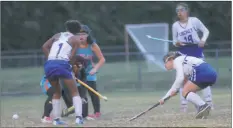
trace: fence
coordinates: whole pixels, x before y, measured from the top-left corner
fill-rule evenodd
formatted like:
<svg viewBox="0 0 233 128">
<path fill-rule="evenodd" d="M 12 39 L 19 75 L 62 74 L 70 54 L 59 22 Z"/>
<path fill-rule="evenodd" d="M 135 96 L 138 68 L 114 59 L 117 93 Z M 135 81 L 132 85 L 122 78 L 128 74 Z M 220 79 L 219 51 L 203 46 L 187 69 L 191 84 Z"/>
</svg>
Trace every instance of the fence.
<svg viewBox="0 0 233 128">
<path fill-rule="evenodd" d="M 98 73 L 98 87 L 100 91 L 104 91 L 129 90 L 138 90 L 136 89 L 145 90 L 155 90 L 168 89 L 171 85 L 175 79 L 175 75 L 174 71 L 166 72 L 154 64 L 153 66 L 156 71 L 149 72 L 148 68 L 142 53 L 136 52 L 130 52 L 130 63 L 125 62 L 125 52 L 115 52 L 113 53 L 105 53 L 106 60 L 106 64 L 102 67 Z M 39 83 L 41 78 L 43 74 L 43 64 L 45 60 L 43 55 L 20 55 L 16 56 L 2 56 L 1 60 L 2 64 L 1 77 L 1 88 L 2 92 L 7 93 L 40 93 L 40 88 Z M 205 50 L 206 60 L 209 63 L 217 70 L 218 74 L 218 79 L 217 84 L 213 87 L 224 87 L 231 88 L 231 68 L 232 64 L 231 60 L 231 49 L 213 49 L 211 50 Z M 157 54 L 155 53 L 147 53 L 150 54 Z"/>
</svg>

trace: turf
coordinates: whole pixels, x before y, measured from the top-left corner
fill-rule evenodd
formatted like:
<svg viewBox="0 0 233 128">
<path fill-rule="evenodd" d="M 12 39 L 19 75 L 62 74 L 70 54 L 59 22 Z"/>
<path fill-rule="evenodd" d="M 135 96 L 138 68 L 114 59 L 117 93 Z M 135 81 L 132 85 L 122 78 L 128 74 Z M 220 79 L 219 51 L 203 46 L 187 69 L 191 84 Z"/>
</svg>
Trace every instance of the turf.
<svg viewBox="0 0 233 128">
<path fill-rule="evenodd" d="M 194 120 L 195 111 L 191 104 L 190 105 L 189 112 L 185 114 L 179 112 L 179 100 L 178 96 L 170 100 L 165 105 L 156 108 L 144 116 L 133 122 L 127 122 L 127 120 L 150 106 L 163 96 L 171 85 L 175 78 L 175 72 L 164 72 L 162 69 L 155 65 L 153 66 L 154 72 L 148 72 L 147 64 L 143 61 L 131 61 L 128 66 L 125 62 L 111 63 L 106 63 L 101 69 L 98 74 L 98 80 L 97 82 L 99 91 L 108 97 L 110 101 L 101 103 L 102 116 L 99 120 L 93 121 L 86 121 L 84 126 L 88 127 L 93 126 L 116 126 L 120 127 L 127 126 L 156 126 L 193 127 L 201 126 L 212 127 L 231 127 L 231 88 L 232 74 L 230 70 L 231 66 L 231 57 L 226 57 L 217 59 L 213 58 L 208 58 L 207 60 L 218 72 L 218 82 L 213 87 L 213 91 L 215 108 L 208 120 Z M 33 68 L 19 68 L 5 69 L 1 70 L 0 75 L 1 94 L 3 95 L 10 94 L 10 96 L 1 96 L 1 127 L 11 127 L 15 126 L 19 127 L 42 126 L 51 126 L 41 124 L 40 122 L 45 96 L 43 95 L 34 95 L 37 94 L 41 94 L 39 83 L 43 73 L 43 67 L 37 67 Z M 74 117 L 63 118 L 68 122 L 70 126 L 73 126 Z M 17 112 L 20 116 L 19 120 L 12 120 L 12 115 Z M 28 93 L 31 95 L 24 95 Z M 18 95 L 11 95 L 13 94 L 20 94 Z"/>
<path fill-rule="evenodd" d="M 215 109 L 211 113 L 208 119 L 200 120 L 194 119 L 195 111 L 194 107 L 189 103 L 189 111 L 186 113 L 181 113 L 179 110 L 179 101 L 178 96 L 174 97 L 168 101 L 162 106 L 155 108 L 143 116 L 139 118 L 132 122 L 127 121 L 137 114 L 146 109 L 155 103 L 165 92 L 125 92 L 103 93 L 104 95 L 108 96 L 109 100 L 108 102 L 101 101 L 101 105 L 102 115 L 100 119 L 93 121 L 85 121 L 83 127 L 121 127 L 126 126 L 131 127 L 135 126 L 142 127 L 148 127 L 152 126 L 161 127 L 166 127 L 170 126 L 175 127 L 225 127 L 231 127 L 231 120 L 232 122 L 231 113 L 231 91 L 223 89 L 213 89 Z M 1 104 L 1 127 L 9 127 L 14 126 L 18 127 L 53 126 L 50 124 L 44 124 L 40 123 L 40 120 L 42 112 L 43 104 L 45 100 L 45 96 L 41 95 L 39 96 L 28 96 L 12 97 L 6 96 L 2 97 Z M 76 126 L 74 123 L 74 116 L 69 116 L 71 117 L 63 118 L 70 126 Z M 17 120 L 12 120 L 12 115 L 17 112 L 20 118 Z M 89 110 L 93 110 L 91 105 Z"/>
</svg>

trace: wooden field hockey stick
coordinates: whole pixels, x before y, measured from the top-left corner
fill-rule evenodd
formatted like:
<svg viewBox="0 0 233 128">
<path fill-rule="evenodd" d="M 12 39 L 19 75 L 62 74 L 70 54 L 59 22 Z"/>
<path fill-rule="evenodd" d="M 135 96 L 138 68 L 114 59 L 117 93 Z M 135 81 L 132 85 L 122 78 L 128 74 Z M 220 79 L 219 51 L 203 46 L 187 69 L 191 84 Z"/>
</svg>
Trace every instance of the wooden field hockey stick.
<svg viewBox="0 0 233 128">
<path fill-rule="evenodd" d="M 106 96 L 102 96 L 99 92 L 96 91 L 85 83 L 80 80 L 76 78 L 76 81 L 81 84 L 94 93 L 94 94 L 103 99 L 106 101 L 108 100 Z"/>
<path fill-rule="evenodd" d="M 106 96 L 103 96 L 92 88 L 88 85 L 80 80 L 76 78 L 75 78 L 77 82 L 81 84 L 94 93 L 94 94 L 103 99 L 106 101 L 108 100 Z M 65 115 L 70 112 L 74 110 L 75 109 L 74 106 L 71 106 L 71 107 L 67 109 L 67 111 L 63 114 Z"/>
</svg>

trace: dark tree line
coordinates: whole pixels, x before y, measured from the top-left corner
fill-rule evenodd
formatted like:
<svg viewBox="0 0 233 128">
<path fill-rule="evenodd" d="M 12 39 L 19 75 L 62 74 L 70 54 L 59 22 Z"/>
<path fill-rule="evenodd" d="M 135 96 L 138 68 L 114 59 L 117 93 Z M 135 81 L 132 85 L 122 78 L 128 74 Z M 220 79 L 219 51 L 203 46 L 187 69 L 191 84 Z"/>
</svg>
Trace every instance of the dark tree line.
<svg viewBox="0 0 233 128">
<path fill-rule="evenodd" d="M 83 23 L 88 25 L 92 29 L 95 36 L 100 44 L 108 45 L 123 44 L 124 42 L 124 24 L 160 22 L 166 22 L 170 24 L 170 29 L 172 24 L 176 19 L 175 8 L 176 2 L 97 2 L 99 1 L 91 2 L 18 2 L 14 2 L 1 2 L 1 40 L 1 50 L 28 49 L 38 49 L 50 37 L 55 33 L 60 31 L 64 31 L 64 22 L 69 19 L 77 19 Z M 191 9 L 191 15 L 197 17 L 202 20 L 204 24 L 208 27 L 211 33 L 210 34 L 209 40 L 231 40 L 231 2 L 187 2 Z"/>
</svg>

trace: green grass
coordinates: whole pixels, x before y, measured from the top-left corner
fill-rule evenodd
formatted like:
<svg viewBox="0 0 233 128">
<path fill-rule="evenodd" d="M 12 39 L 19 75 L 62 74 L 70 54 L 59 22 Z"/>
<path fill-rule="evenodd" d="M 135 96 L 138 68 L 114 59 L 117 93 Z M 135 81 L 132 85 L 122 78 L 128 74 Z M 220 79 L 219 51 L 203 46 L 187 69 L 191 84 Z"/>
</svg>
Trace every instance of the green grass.
<svg viewBox="0 0 233 128">
<path fill-rule="evenodd" d="M 126 63 L 106 63 L 101 69 L 98 74 L 98 87 L 101 93 L 109 98 L 109 102 L 101 102 L 102 118 L 96 121 L 88 121 L 83 125 L 87 127 L 95 126 L 107 127 L 140 126 L 145 127 L 154 126 L 169 127 L 167 126 L 180 127 L 195 127 L 199 126 L 206 127 L 231 127 L 231 89 L 231 73 L 228 68 L 231 68 L 231 58 L 221 58 L 217 62 L 214 58 L 206 60 L 218 70 L 218 80 L 213 89 L 213 97 L 215 108 L 208 120 L 194 120 L 195 111 L 194 108 L 190 103 L 189 112 L 185 114 L 179 113 L 179 97 L 177 96 L 168 101 L 163 107 L 159 106 L 137 120 L 131 123 L 126 121 L 130 118 L 157 102 L 165 93 L 171 85 L 175 78 L 175 72 L 163 72 L 158 66 L 154 65 L 155 72 L 148 72 L 147 64 L 142 61 L 129 62 L 130 66 L 128 68 Z M 46 97 L 43 95 L 30 96 L 26 95 L 24 96 L 21 95 L 17 96 L 5 96 L 1 97 L 1 127 L 11 127 L 52 126 L 50 125 L 45 125 L 40 123 L 40 119 L 42 114 L 43 106 Z M 6 69 L 2 70 L 0 76 L 1 92 L 16 93 L 16 92 L 31 93 L 37 93 L 41 94 L 39 83 L 43 73 L 43 67 L 34 68 Z M 64 119 L 71 125 L 68 126 L 73 126 L 74 117 L 69 117 Z M 20 117 L 19 120 L 14 121 L 11 118 L 14 113 L 18 113 Z M 135 87 L 140 87 L 139 80 L 140 79 L 142 80 L 142 88 L 139 92 Z M 139 69 L 141 69 L 141 79 L 139 76 Z M 90 112 L 93 110 L 90 104 Z M 140 68 L 138 67 L 140 63 Z"/>
<path fill-rule="evenodd" d="M 174 71 L 165 72 L 161 68 L 154 64 L 152 68 L 157 71 L 152 72 L 148 72 L 147 64 L 143 61 L 135 61 L 129 63 L 129 67 L 125 62 L 115 63 L 106 63 L 100 70 L 98 74 L 98 82 L 97 80 L 99 90 L 102 91 L 128 90 L 134 90 L 141 87 L 144 89 L 149 89 L 156 90 L 167 89 L 171 85 L 175 78 L 175 74 Z M 43 74 L 43 67 L 37 67 L 35 68 L 26 68 L 4 69 L 1 71 L 0 78 L 1 88 L 2 92 L 6 92 L 13 93 L 17 92 L 30 93 L 40 93 L 40 89 L 39 84 L 41 78 Z M 215 87 L 231 87 L 231 73 L 228 68 L 231 68 L 231 58 L 219 58 L 218 62 L 214 58 L 210 58 L 206 60 L 218 71 L 218 80 Z M 141 70 L 141 74 L 139 76 L 139 69 Z M 141 84 L 139 83 L 141 78 Z"/>
<path fill-rule="evenodd" d="M 102 114 L 101 118 L 95 121 L 85 121 L 84 127 L 135 127 L 133 126 L 142 127 L 151 127 L 149 126 L 158 127 L 223 127 L 231 127 L 231 120 L 232 122 L 231 113 L 231 90 L 221 89 L 213 89 L 213 98 L 215 110 L 211 112 L 210 117 L 206 120 L 198 120 L 194 119 L 195 110 L 192 104 L 189 104 L 189 108 L 187 113 L 181 113 L 179 107 L 179 96 L 173 97 L 162 106 L 155 108 L 141 117 L 136 120 L 132 122 L 128 122 L 128 120 L 137 114 L 143 111 L 157 102 L 165 93 L 165 91 L 155 92 L 151 91 L 147 92 L 136 91 L 128 92 L 107 92 L 102 94 L 107 96 L 109 100 L 105 102 L 101 99 L 101 108 Z M 1 102 L 0 106 L 1 114 L 1 127 L 39 127 L 52 126 L 40 123 L 40 119 L 43 111 L 43 105 L 46 99 L 45 95 L 41 95 L 39 96 L 23 96 L 13 97 L 7 96 L 1 97 Z M 70 127 L 75 125 L 73 124 L 74 120 L 74 116 L 69 116 L 71 117 L 63 118 L 63 120 L 67 121 Z M 12 115 L 16 112 L 19 116 L 19 120 L 12 120 Z M 92 113 L 93 111 L 92 105 L 90 104 L 89 112 Z M 64 107 L 64 103 L 62 106 Z"/>
</svg>

